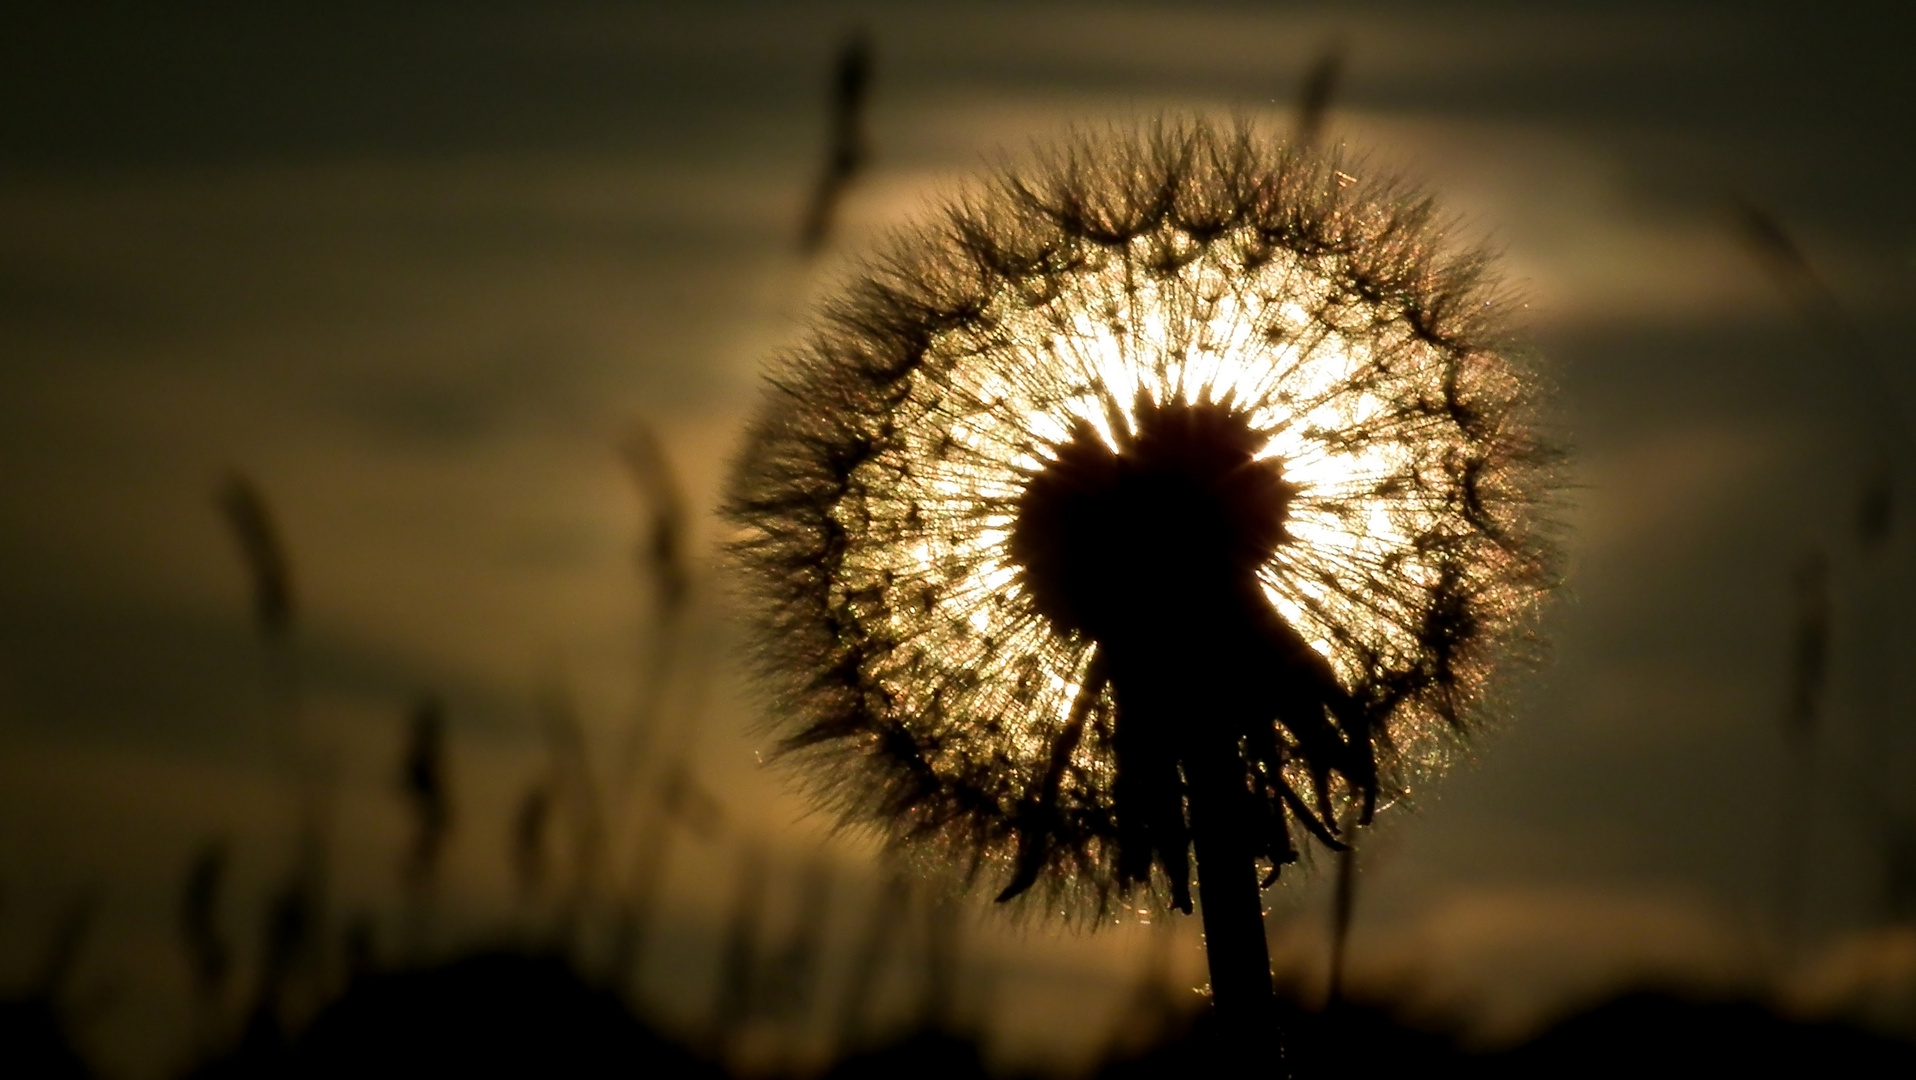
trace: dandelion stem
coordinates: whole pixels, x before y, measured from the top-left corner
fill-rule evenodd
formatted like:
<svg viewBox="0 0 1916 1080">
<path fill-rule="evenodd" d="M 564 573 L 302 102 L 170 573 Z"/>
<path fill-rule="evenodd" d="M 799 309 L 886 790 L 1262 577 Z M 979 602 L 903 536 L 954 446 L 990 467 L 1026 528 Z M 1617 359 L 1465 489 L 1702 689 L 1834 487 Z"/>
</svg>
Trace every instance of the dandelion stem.
<svg viewBox="0 0 1916 1080">
<path fill-rule="evenodd" d="M 1210 739 L 1211 746 L 1196 748 L 1184 758 L 1203 923 L 1214 1007 L 1228 1037 L 1264 1032 L 1270 1019 L 1273 994 L 1268 948 L 1264 931 L 1254 848 L 1241 822 L 1245 799 L 1242 760 L 1223 740 Z"/>
<path fill-rule="evenodd" d="M 1338 869 L 1333 900 L 1332 937 L 1327 1007 L 1334 1007 L 1343 1003 L 1343 997 L 1348 945 L 1356 898 L 1357 846 L 1354 821 L 1347 816 L 1345 831 L 1345 850 L 1338 854 Z"/>
</svg>

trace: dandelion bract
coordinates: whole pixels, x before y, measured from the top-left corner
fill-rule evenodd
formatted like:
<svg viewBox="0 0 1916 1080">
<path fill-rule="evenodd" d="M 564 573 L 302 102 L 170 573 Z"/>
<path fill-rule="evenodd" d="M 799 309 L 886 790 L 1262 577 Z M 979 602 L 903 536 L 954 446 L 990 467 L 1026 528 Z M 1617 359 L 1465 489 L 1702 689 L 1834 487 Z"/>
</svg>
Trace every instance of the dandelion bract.
<svg viewBox="0 0 1916 1080">
<path fill-rule="evenodd" d="M 1448 249 L 1430 202 L 1347 174 L 1334 160 L 1264 140 L 1253 130 L 1191 122 L 1075 139 L 1031 168 L 1008 170 L 896 239 L 829 303 L 806 344 L 781 359 L 732 481 L 728 506 L 787 745 L 838 811 L 1015 895 L 1034 887 L 1052 908 L 1102 913 L 1145 896 L 1186 908 L 1197 774 L 1220 776 L 1227 812 L 1272 876 L 1311 834 L 1335 846 L 1341 827 L 1419 784 L 1478 717 L 1492 663 L 1522 631 L 1551 575 L 1551 550 L 1539 521 L 1552 456 L 1535 431 L 1533 378 L 1510 354 L 1500 301 L 1479 254 Z"/>
</svg>

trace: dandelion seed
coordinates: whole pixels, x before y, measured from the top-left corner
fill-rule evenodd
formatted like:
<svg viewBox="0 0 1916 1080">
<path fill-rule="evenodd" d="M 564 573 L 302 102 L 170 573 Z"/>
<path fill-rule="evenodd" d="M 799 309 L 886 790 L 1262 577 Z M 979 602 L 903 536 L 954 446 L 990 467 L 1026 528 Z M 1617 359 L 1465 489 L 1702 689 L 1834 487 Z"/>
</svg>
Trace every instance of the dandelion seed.
<svg viewBox="0 0 1916 1080">
<path fill-rule="evenodd" d="M 808 344 L 779 363 L 728 494 L 738 556 L 758 602 L 760 657 L 781 693 L 786 750 L 810 765 L 817 792 L 850 820 L 873 824 L 894 843 L 1002 883 L 1002 900 L 1034 890 L 1046 909 L 1103 917 L 1129 906 L 1189 908 L 1194 843 L 1209 938 L 1228 900 L 1256 927 L 1256 862 L 1271 882 L 1309 836 L 1335 848 L 1345 815 L 1361 823 L 1439 765 L 1478 716 L 1492 662 L 1521 632 L 1552 576 L 1552 548 L 1539 521 L 1554 457 L 1535 432 L 1533 379 L 1509 355 L 1494 287 L 1477 253 L 1445 254 L 1431 202 L 1340 171 L 1335 160 L 1262 141 L 1254 132 L 1192 123 L 1076 140 L 1034 170 L 1006 173 L 899 240 L 832 304 Z M 1238 976 L 1270 992 L 1261 934 Z M 1209 874 L 1240 865 L 1244 884 L 1213 887 Z M 1213 940 L 1213 986 L 1224 994 Z"/>
</svg>

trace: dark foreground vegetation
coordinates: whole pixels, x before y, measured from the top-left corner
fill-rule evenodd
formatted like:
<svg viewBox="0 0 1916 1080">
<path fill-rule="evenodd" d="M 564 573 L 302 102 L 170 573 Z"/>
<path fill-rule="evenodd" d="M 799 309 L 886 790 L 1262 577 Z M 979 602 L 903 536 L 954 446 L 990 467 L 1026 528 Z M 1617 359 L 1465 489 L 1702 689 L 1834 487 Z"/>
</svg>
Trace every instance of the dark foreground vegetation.
<svg viewBox="0 0 1916 1080">
<path fill-rule="evenodd" d="M 300 1031 L 288 1037 L 265 1023 L 250 1025 L 237 1044 L 188 1072 L 193 1080 L 241 1080 L 254 1077 L 351 1077 L 495 1075 L 720 1080 L 733 1074 L 709 1051 L 663 1034 L 638 1016 L 615 994 L 590 984 L 559 958 L 493 951 L 418 970 L 364 974 Z M 1488 1077 L 1916 1075 L 1916 1046 L 1841 1023 L 1794 1021 L 1751 1001 L 1706 1000 L 1642 990 L 1618 997 L 1566 1018 L 1523 1045 L 1492 1053 L 1464 1050 L 1450 1035 L 1403 1024 L 1386 1008 L 1347 1003 L 1320 1010 L 1284 1005 L 1287 1072 L 1296 1078 L 1447 1074 Z M 989 1077 L 978 1040 L 951 1031 L 921 1030 L 845 1055 L 825 1074 L 834 1080 L 898 1077 L 914 1080 L 959 1080 Z M 94 1075 L 67 1038 L 58 1011 L 34 1000 L 0 1004 L 0 1074 L 20 1078 L 87 1078 Z M 1211 1046 L 1208 1016 L 1189 1017 L 1155 1046 L 1103 1062 L 1093 1074 L 1102 1080 L 1130 1080 L 1207 1074 L 1237 1064 L 1220 1061 Z M 1232 1069 L 1246 1075 L 1283 1075 L 1273 1066 Z"/>
</svg>

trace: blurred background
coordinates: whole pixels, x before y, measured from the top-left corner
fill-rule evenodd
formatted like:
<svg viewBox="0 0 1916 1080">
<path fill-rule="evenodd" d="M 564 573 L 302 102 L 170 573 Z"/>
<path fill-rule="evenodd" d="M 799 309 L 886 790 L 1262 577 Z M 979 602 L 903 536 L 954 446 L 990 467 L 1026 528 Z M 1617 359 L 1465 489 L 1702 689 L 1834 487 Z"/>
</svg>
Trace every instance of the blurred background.
<svg viewBox="0 0 1916 1080">
<path fill-rule="evenodd" d="M 1378 828 L 1358 858 L 1345 988 L 1484 1048 L 1512 1044 L 1605 995 L 1643 984 L 1760 1001 L 1789 1013 L 1916 1034 L 1916 718 L 1911 712 L 1916 366 L 1916 83 L 1910 14 L 1861 3 L 894 4 L 523 2 L 109 4 L 12 0 L 0 9 L 0 997 L 46 1009 L 88 1060 L 109 1076 L 175 1076 L 271 1016 L 295 1029 L 360 972 L 416 969 L 491 948 L 563 957 L 672 1035 L 746 1070 L 815 1069 L 848 1049 L 925 1025 L 969 1033 L 997 1069 L 1080 1070 L 1201 1002 L 1202 946 L 1190 919 L 1082 930 L 1009 922 L 982 897 L 936 897 L 814 813 L 776 763 L 739 661 L 713 508 L 760 370 L 861 252 L 960 182 L 1067 129 L 1185 112 L 1242 117 L 1350 154 L 1349 170 L 1413 177 L 1455 214 L 1454 236 L 1499 250 L 1571 453 L 1567 585 L 1548 612 L 1549 662 L 1506 680 L 1507 715 L 1462 765 Z M 1323 856 L 1268 895 L 1278 975 L 1306 1002 L 1327 992 L 1335 862 Z"/>
</svg>

